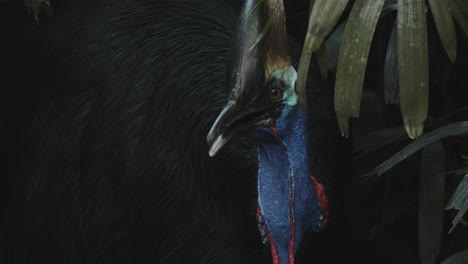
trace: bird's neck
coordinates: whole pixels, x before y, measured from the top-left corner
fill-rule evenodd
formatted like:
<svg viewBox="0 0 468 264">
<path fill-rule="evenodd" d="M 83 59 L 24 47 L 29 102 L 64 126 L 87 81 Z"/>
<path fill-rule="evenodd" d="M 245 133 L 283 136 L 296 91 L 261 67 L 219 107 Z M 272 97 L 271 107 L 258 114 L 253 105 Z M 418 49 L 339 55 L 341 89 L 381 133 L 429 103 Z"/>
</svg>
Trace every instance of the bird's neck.
<svg viewBox="0 0 468 264">
<path fill-rule="evenodd" d="M 259 143 L 258 201 L 259 205 L 258 219 L 264 238 L 264 242 L 270 242 L 274 263 L 283 264 L 294 263 L 294 254 L 300 243 L 304 231 L 315 231 L 320 229 L 323 218 L 321 211 L 321 205 L 308 170 L 307 147 L 305 124 L 305 113 L 297 106 L 286 106 L 282 114 L 271 129 L 276 141 Z"/>
</svg>

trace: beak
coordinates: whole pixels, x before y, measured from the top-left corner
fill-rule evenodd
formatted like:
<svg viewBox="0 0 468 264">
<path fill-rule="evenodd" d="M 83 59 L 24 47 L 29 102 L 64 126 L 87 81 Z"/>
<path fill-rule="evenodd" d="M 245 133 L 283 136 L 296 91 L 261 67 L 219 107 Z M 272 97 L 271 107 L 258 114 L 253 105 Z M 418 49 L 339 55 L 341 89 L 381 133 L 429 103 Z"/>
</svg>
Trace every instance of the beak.
<svg viewBox="0 0 468 264">
<path fill-rule="evenodd" d="M 254 102 L 250 105 L 239 105 L 234 101 L 229 101 L 217 118 L 210 130 L 207 137 L 207 141 L 210 146 L 209 155 L 211 157 L 215 156 L 228 141 L 236 134 L 254 126 L 263 125 L 267 124 L 271 118 L 279 114 L 283 108 L 283 104 L 266 105 L 259 107 L 254 107 L 251 105 L 258 105 Z"/>
<path fill-rule="evenodd" d="M 232 135 L 227 137 L 223 133 L 222 129 L 224 123 L 226 123 L 226 119 L 227 113 L 231 112 L 235 103 L 234 101 L 230 101 L 224 108 L 219 115 L 210 130 L 207 137 L 207 141 L 210 146 L 209 155 L 211 157 L 215 156 L 224 145 L 228 142 Z"/>
<path fill-rule="evenodd" d="M 228 74 L 228 82 L 232 89 L 229 102 L 219 115 L 207 136 L 207 140 L 210 147 L 209 153 L 211 157 L 215 156 L 219 151 L 231 138 L 237 132 L 252 125 L 260 120 L 268 119 L 262 112 L 267 112 L 271 106 L 260 109 L 264 106 L 255 108 L 249 103 L 244 98 L 254 99 L 262 85 L 275 69 L 283 68 L 291 64 L 288 40 L 286 29 L 283 0 L 246 0 L 242 10 L 232 52 L 236 55 Z M 262 36 L 261 31 L 267 32 Z"/>
<path fill-rule="evenodd" d="M 259 79 L 262 75 L 259 75 L 260 55 L 261 51 L 258 45 L 254 45 L 259 33 L 261 26 L 261 19 L 262 15 L 261 8 L 257 8 L 259 0 L 246 0 L 244 4 L 234 42 L 232 53 L 237 55 L 233 57 L 233 61 L 229 63 L 232 67 L 228 72 L 228 82 L 231 88 L 231 93 L 229 102 L 221 112 L 209 132 L 207 139 L 210 146 L 209 155 L 213 158 L 219 151 L 230 139 L 236 130 L 240 129 L 239 125 L 233 125 L 236 117 L 241 116 L 239 111 L 234 108 L 240 109 L 238 101 L 240 97 L 248 98 L 256 92 L 257 84 L 262 83 Z"/>
</svg>

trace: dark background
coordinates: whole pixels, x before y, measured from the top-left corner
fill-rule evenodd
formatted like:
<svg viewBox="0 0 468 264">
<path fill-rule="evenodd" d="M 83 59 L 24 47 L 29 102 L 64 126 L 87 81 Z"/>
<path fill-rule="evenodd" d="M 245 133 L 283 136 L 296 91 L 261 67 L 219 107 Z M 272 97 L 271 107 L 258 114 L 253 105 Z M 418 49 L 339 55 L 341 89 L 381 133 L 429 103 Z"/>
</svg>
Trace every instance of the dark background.
<svg viewBox="0 0 468 264">
<path fill-rule="evenodd" d="M 373 143 L 365 140 L 368 133 L 378 131 L 395 131 L 386 136 L 393 137 L 404 134 L 398 106 L 385 105 L 383 99 L 383 76 L 386 46 L 395 16 L 391 14 L 380 21 L 370 54 L 360 118 L 352 121 L 351 137 L 347 140 L 335 138 L 338 133 L 336 125 L 332 125 L 319 136 L 323 141 L 320 149 L 325 157 L 321 162 L 321 173 L 328 175 L 333 186 L 335 206 L 335 219 L 324 233 L 307 238 L 304 246 L 306 250 L 299 252 L 298 263 L 310 263 L 311 259 L 318 263 L 380 263 L 384 264 L 419 263 L 418 250 L 418 199 L 420 160 L 420 154 L 416 154 L 376 181 L 357 184 L 357 179 L 410 142 L 407 138 L 395 140 L 391 145 L 384 146 L 362 157 L 353 159 L 352 147 L 363 141 L 370 147 Z M 60 16 L 62 10 L 71 10 L 69 6 L 58 1 L 53 3 L 55 15 L 49 16 L 41 15 L 38 26 L 21 1 L 11 1 L 0 4 L 0 85 L 1 89 L 0 109 L 1 138 L 0 219 L 4 219 L 8 208 L 16 205 L 11 201 L 25 152 L 25 140 L 34 129 L 30 127 L 37 115 L 50 101 L 67 97 L 67 91 L 58 89 L 63 82 L 55 83 L 55 77 L 65 80 L 67 76 L 61 76 L 60 54 L 67 51 L 67 47 L 79 39 L 79 35 L 60 35 L 62 31 L 54 32 L 54 28 L 80 27 L 80 12 L 84 7 L 78 4 L 75 16 L 66 18 Z M 430 112 L 425 132 L 452 122 L 468 120 L 468 91 L 466 81 L 468 65 L 468 42 L 460 33 L 457 60 L 454 65 L 447 59 L 433 24 L 429 24 L 430 62 Z M 286 1 L 289 32 L 300 44 L 303 40 L 307 27 L 308 0 Z M 456 137 L 444 141 L 446 171 L 467 167 L 460 156 L 468 154 L 468 142 L 466 137 Z M 458 226 L 451 235 L 445 234 L 443 238 L 440 260 L 464 249 L 468 249 L 468 227 Z M 329 94 L 323 96 L 323 105 L 329 109 L 333 83 L 331 78 L 322 83 L 329 88 Z M 453 189 L 460 177 L 451 175 L 447 179 L 447 187 Z M 448 231 L 454 212 L 448 211 L 445 218 L 444 230 Z M 253 247 L 259 252 L 264 251 L 254 238 L 246 247 Z M 53 60 L 48 56 L 48 49 L 55 50 Z M 233 0 L 228 4 L 236 9 L 238 1 Z M 8 233 L 9 225 L 5 223 L 2 234 Z M 94 4 L 100 11 L 106 3 Z M 85 27 L 93 26 L 92 22 L 86 20 Z M 195 250 L 195 243 L 186 250 Z M 89 16 L 98 19 L 100 13 Z M 70 25 L 55 25 L 66 21 Z M 179 234 L 174 231 L 175 240 Z M 34 59 L 29 63 L 28 56 Z"/>
</svg>

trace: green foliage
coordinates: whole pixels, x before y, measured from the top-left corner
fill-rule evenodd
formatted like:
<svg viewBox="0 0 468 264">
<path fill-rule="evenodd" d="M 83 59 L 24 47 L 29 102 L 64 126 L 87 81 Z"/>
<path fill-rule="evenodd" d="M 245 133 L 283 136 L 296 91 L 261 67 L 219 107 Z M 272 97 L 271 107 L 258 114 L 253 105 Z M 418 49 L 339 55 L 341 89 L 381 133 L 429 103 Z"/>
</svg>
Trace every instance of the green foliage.
<svg viewBox="0 0 468 264">
<path fill-rule="evenodd" d="M 424 0 L 398 0 L 398 7 L 397 25 L 398 51 L 398 64 L 400 100 L 400 107 L 405 128 L 410 138 L 414 139 L 422 135 L 424 122 L 427 118 L 428 106 L 429 70 L 428 54 L 427 31 L 425 8 Z"/>
<path fill-rule="evenodd" d="M 443 227 L 445 188 L 445 176 L 441 175 L 445 169 L 445 151 L 442 141 L 437 141 L 424 148 L 422 152 L 420 173 L 419 204 L 419 250 L 420 260 L 422 264 L 435 264 L 439 256 L 443 233 Z"/>
<path fill-rule="evenodd" d="M 335 89 L 335 108 L 338 118 L 340 127 L 343 135 L 347 135 L 348 117 L 357 117 L 359 113 L 362 91 L 364 80 L 368 56 L 372 40 L 384 2 L 384 0 L 357 0 L 349 16 L 344 35 L 339 55 Z"/>
<path fill-rule="evenodd" d="M 462 179 L 450 200 L 447 206 L 447 209 L 454 209 L 458 210 L 457 216 L 456 216 L 452 222 L 452 227 L 450 231 L 448 232 L 452 232 L 455 227 L 460 223 L 462 218 L 468 210 L 468 172 L 463 179 Z"/>
<path fill-rule="evenodd" d="M 419 139 L 414 141 L 400 151 L 371 171 L 365 177 L 370 177 L 374 175 L 380 176 L 410 156 L 427 146 L 442 139 L 452 136 L 463 135 L 468 135 L 468 121 L 464 122 L 461 122 L 450 124 L 446 126 L 439 128 L 424 135 Z"/>
<path fill-rule="evenodd" d="M 462 251 L 452 256 L 446 260 L 441 263 L 443 264 L 464 264 L 468 263 L 468 251 Z"/>
<path fill-rule="evenodd" d="M 301 105 L 305 108 L 306 106 L 306 84 L 308 71 L 312 54 L 319 48 L 334 28 L 343 12 L 349 0 L 338 0 L 334 1 L 326 0 L 312 0 L 313 7 L 310 14 L 308 29 L 302 53 L 298 71 L 298 77 L 296 85 L 296 89 L 298 94 Z"/>
<path fill-rule="evenodd" d="M 457 51 L 457 42 L 455 28 L 454 23 L 450 9 L 449 5 L 446 4 L 446 1 L 442 0 L 429 0 L 430 5 L 431 9 L 438 32 L 447 54 L 452 62 L 455 62 Z"/>
<path fill-rule="evenodd" d="M 413 139 L 419 138 L 365 175 L 365 179 L 375 179 L 422 149 L 419 172 L 419 196 L 410 196 L 405 203 L 391 205 L 387 211 L 382 213 L 385 220 L 381 226 L 374 229 L 375 233 L 387 226 L 415 199 L 419 201 L 418 211 L 419 257 L 421 264 L 434 264 L 438 262 L 443 236 L 444 207 L 459 210 L 453 221 L 452 231 L 461 221 L 468 210 L 468 176 L 465 176 L 451 196 L 449 203 L 445 207 L 446 178 L 448 173 L 444 173 L 448 154 L 441 143 L 449 137 L 468 135 L 468 122 L 450 123 L 444 126 L 434 127 L 426 135 L 422 136 L 429 109 L 429 67 L 429 39 L 428 28 L 432 18 L 443 47 L 443 51 L 450 61 L 455 64 L 457 57 L 457 36 L 455 20 L 463 33 L 468 37 L 468 0 L 399 0 L 373 1 L 357 0 L 349 4 L 352 12 L 344 20 L 346 24 L 344 33 L 337 33 L 342 25 L 329 35 L 331 39 L 340 45 L 336 68 L 335 97 L 335 109 L 338 123 L 343 137 L 348 135 L 350 117 L 359 117 L 368 58 L 377 23 L 385 16 L 396 13 L 396 19 L 389 33 L 383 77 L 384 103 L 399 105 L 404 129 L 400 127 L 378 131 L 363 137 L 358 136 L 355 142 L 356 157 L 361 158 L 374 151 L 404 140 L 406 135 Z M 330 25 L 329 17 L 315 17 L 321 7 L 315 3 L 310 14 L 309 31 L 323 32 L 322 26 L 328 29 Z M 306 38 L 300 65 L 308 64 L 312 54 L 319 47 L 310 38 Z M 443 264 L 468 263 L 468 256 L 466 251 L 455 255 L 443 262 Z M 306 71 L 300 68 L 298 80 L 306 80 Z M 298 89 L 305 89 L 303 82 L 298 82 Z M 329 63 L 333 69 L 335 60 L 331 59 Z M 317 62 L 323 65 L 317 53 Z M 305 90 L 299 95 L 305 98 Z M 336 56 L 329 51 L 328 57 Z M 466 168 L 462 170 L 457 172 L 466 173 Z"/>
<path fill-rule="evenodd" d="M 386 102 L 394 104 L 399 103 L 404 124 L 407 133 L 410 138 L 414 139 L 422 135 L 428 109 L 429 85 L 428 68 L 429 70 L 427 24 L 428 6 L 431 12 L 447 55 L 453 63 L 456 59 L 457 49 L 456 35 L 453 18 L 459 23 L 464 32 L 468 37 L 468 0 L 429 0 L 430 6 L 426 5 L 425 0 L 397 0 L 375 1 L 358 0 L 349 4 L 352 9 L 347 21 L 345 36 L 341 44 L 338 62 L 335 92 L 335 109 L 342 134 L 346 136 L 348 132 L 348 117 L 359 117 L 361 97 L 370 44 L 372 40 L 378 18 L 397 11 L 396 37 L 390 38 L 386 63 Z M 306 75 L 311 56 L 321 45 L 324 39 L 336 25 L 347 1 L 318 1 L 310 1 L 314 4 L 310 12 L 309 27 L 300 63 L 297 87 L 301 101 L 305 101 L 305 85 Z M 398 64 L 398 75 L 393 73 L 394 64 Z M 396 78 L 399 85 L 394 84 Z M 361 43 L 355 43 L 357 38 Z M 389 74 L 394 74 L 394 80 Z"/>
</svg>

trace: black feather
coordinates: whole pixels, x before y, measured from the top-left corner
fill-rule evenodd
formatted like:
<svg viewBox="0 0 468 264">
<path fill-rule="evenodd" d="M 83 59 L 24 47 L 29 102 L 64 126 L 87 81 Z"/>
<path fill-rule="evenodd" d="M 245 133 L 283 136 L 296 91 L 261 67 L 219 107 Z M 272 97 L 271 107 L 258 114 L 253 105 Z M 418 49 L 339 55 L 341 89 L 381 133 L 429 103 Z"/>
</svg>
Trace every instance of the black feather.
<svg viewBox="0 0 468 264">
<path fill-rule="evenodd" d="M 229 49 L 242 1 L 202 0 L 180 0 L 68 1 L 62 0 L 54 6 L 55 16 L 42 18 L 39 27 L 26 16 L 18 16 L 15 22 L 22 27 L 11 39 L 15 61 L 8 78 L 17 100 L 20 137 L 18 171 L 15 175 L 2 232 L 1 257 L 8 263 L 257 263 L 263 261 L 261 240 L 257 232 L 255 216 L 256 200 L 256 149 L 254 143 L 243 137 L 233 139 L 214 160 L 208 156 L 208 146 L 205 140 L 209 128 L 227 100 L 229 89 L 226 80 L 226 68 L 229 62 Z M 319 178 L 331 178 L 339 170 L 332 166 L 328 169 L 319 165 L 338 162 L 341 157 L 329 152 L 321 159 L 320 152 L 341 146 L 332 109 L 330 89 L 322 88 L 316 92 L 322 97 L 312 104 L 311 142 L 313 166 Z"/>
</svg>

